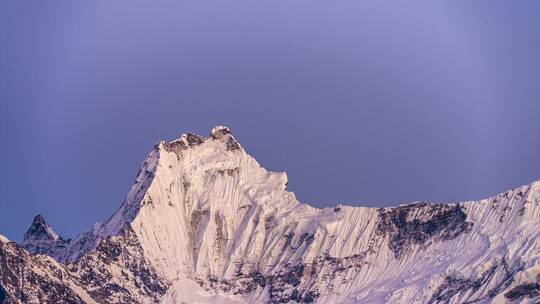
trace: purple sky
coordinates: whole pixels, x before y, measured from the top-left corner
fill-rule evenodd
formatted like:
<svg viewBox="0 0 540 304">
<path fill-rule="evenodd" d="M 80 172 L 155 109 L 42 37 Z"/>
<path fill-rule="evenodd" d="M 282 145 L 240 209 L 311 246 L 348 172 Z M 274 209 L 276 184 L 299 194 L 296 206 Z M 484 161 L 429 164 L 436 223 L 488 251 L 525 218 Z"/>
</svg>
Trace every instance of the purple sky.
<svg viewBox="0 0 540 304">
<path fill-rule="evenodd" d="M 376 1 L 319 1 L 315 0 L 271 1 L 56 1 L 15 1 L 0 3 L 0 195 L 0 233 L 19 241 L 35 214 L 40 213 L 62 234 L 71 237 L 112 214 L 120 205 L 142 161 L 157 139 L 174 139 L 187 130 L 206 135 L 214 125 L 228 125 L 244 147 L 269 170 L 289 172 L 289 186 L 301 201 L 318 206 L 332 206 L 338 203 L 368 206 L 388 206 L 418 200 L 449 202 L 484 198 L 540 178 L 540 1 L 396 1 L 391 5 Z"/>
</svg>

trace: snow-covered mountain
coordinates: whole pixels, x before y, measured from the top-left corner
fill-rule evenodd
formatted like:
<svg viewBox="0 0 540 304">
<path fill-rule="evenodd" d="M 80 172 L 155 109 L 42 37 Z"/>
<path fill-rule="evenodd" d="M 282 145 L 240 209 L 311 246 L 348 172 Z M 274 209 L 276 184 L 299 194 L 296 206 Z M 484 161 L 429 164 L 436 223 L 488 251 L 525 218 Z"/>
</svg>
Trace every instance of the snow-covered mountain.
<svg viewBox="0 0 540 304">
<path fill-rule="evenodd" d="M 215 127 L 207 139 L 188 132 L 172 142 L 159 141 L 143 163 L 124 202 L 113 216 L 72 240 L 62 239 L 40 216 L 36 217 L 20 246 L 0 236 L 0 303 L 335 303 L 540 303 L 540 181 L 484 200 L 452 204 L 415 203 L 392 208 L 371 208 L 342 206 L 320 209 L 298 202 L 293 193 L 287 190 L 287 174 L 267 171 L 240 146 L 227 127 Z"/>
</svg>

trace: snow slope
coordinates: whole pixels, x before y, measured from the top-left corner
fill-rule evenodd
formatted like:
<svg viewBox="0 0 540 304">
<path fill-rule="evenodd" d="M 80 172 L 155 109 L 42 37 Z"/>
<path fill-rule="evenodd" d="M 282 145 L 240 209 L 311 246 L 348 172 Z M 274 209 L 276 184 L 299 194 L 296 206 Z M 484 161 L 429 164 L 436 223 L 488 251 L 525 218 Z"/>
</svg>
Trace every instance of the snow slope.
<svg viewBox="0 0 540 304">
<path fill-rule="evenodd" d="M 31 251 L 50 255 L 65 265 L 79 286 L 84 286 L 90 297 L 101 303 L 117 303 L 125 301 L 140 303 L 191 303 L 223 303 L 284 302 L 323 303 L 534 303 L 540 301 L 540 243 L 540 181 L 485 200 L 455 204 L 435 204 L 420 202 L 393 208 L 372 208 L 341 206 L 319 209 L 298 202 L 293 193 L 286 190 L 287 178 L 285 173 L 268 172 L 242 148 L 227 127 L 215 127 L 207 139 L 188 132 L 172 142 L 159 141 L 142 164 L 134 184 L 122 205 L 112 217 L 59 248 L 53 241 L 52 249 L 24 246 Z"/>
</svg>

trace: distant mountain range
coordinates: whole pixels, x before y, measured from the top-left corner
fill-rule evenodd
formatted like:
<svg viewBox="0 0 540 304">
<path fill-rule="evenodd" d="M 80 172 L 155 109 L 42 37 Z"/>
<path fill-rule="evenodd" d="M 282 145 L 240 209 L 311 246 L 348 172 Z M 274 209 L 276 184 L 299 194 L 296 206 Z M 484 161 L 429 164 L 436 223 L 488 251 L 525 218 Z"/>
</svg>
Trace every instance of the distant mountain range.
<svg viewBox="0 0 540 304">
<path fill-rule="evenodd" d="M 227 127 L 215 127 L 207 138 L 188 133 L 173 141 L 159 141 L 143 162 L 133 184 L 122 205 L 114 215 L 73 239 L 63 239 L 38 214 L 19 245 L 0 235 L 0 303 L 540 303 L 540 181 L 483 200 L 451 204 L 419 202 L 392 208 L 370 208 L 339 205 L 331 208 L 318 209 L 299 202 L 287 188 L 286 173 L 268 172 L 246 153 Z"/>
</svg>

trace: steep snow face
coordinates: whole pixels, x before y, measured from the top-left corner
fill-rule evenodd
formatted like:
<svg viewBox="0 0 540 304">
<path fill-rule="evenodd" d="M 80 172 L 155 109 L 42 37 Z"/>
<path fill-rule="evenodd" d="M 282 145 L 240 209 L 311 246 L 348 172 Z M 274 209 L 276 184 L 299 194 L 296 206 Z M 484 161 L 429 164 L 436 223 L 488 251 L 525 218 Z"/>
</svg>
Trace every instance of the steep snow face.
<svg viewBox="0 0 540 304">
<path fill-rule="evenodd" d="M 540 182 L 534 183 L 486 200 L 453 204 L 416 203 L 393 208 L 371 208 L 340 206 L 320 210 L 298 202 L 293 193 L 286 191 L 287 179 L 285 173 L 268 172 L 248 155 L 226 127 L 215 127 L 208 138 L 188 133 L 171 142 L 158 142 L 143 163 L 132 187 L 120 209 L 110 218 L 68 244 L 55 258 L 68 264 L 74 277 L 89 288 L 88 292 L 97 302 L 110 303 L 123 300 L 140 303 L 152 303 L 161 299 L 166 303 L 198 302 L 247 303 L 259 302 L 344 303 L 502 303 L 506 301 L 534 303 L 540 300 L 540 227 Z M 125 272 L 121 265 L 132 265 Z"/>
<path fill-rule="evenodd" d="M 138 209 L 130 224 L 138 236 L 147 258 L 162 275 L 170 281 L 189 274 L 194 277 L 227 276 L 234 274 L 237 269 L 234 263 L 247 259 L 254 263 L 263 249 L 267 230 L 281 220 L 290 216 L 317 213 L 315 209 L 299 204 L 292 193 L 285 191 L 287 179 L 285 174 L 268 172 L 244 151 L 225 127 L 218 127 L 213 129 L 209 138 L 202 138 L 192 134 L 183 135 L 179 140 L 168 143 L 160 141 L 156 155 L 156 163 L 152 181 L 138 202 L 129 208 Z M 113 222 L 124 222 L 117 219 L 119 213 L 113 217 Z M 122 208 L 119 212 L 126 213 Z"/>
</svg>

